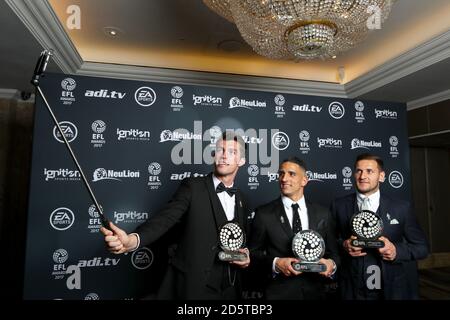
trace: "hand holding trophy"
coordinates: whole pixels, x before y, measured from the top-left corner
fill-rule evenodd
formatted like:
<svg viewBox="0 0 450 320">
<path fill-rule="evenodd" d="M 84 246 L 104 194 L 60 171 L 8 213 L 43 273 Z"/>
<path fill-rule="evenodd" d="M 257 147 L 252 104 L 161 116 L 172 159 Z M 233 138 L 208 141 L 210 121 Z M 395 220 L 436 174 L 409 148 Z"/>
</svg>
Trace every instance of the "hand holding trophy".
<svg viewBox="0 0 450 320">
<path fill-rule="evenodd" d="M 245 236 L 244 232 L 238 224 L 231 222 L 224 225 L 220 230 L 219 235 L 219 239 L 220 247 L 224 250 L 219 252 L 218 256 L 220 261 L 243 261 L 248 258 L 246 254 L 238 251 L 240 249 L 244 247 L 245 241 Z"/>
<path fill-rule="evenodd" d="M 383 223 L 380 217 L 376 213 L 369 210 L 363 210 L 351 217 L 351 229 L 353 233 L 357 238 L 352 240 L 351 244 L 356 247 L 369 248 L 380 248 L 384 247 L 384 242 L 377 239 L 381 236 L 383 229 Z"/>
<path fill-rule="evenodd" d="M 300 261 L 292 264 L 294 270 L 301 272 L 322 272 L 326 271 L 326 266 L 318 261 L 324 256 L 325 250 L 325 244 L 323 239 L 320 234 L 315 231 L 311 230 L 302 230 L 295 235 L 292 242 L 292 250 L 294 254 Z"/>
</svg>

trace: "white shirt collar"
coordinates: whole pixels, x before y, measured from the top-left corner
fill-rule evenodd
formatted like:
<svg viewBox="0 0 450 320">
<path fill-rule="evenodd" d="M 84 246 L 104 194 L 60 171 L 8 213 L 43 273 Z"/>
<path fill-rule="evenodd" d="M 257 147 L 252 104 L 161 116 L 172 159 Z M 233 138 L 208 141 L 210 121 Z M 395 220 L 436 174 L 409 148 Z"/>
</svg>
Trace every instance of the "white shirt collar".
<svg viewBox="0 0 450 320">
<path fill-rule="evenodd" d="M 368 195 L 369 200 L 369 204 L 370 203 L 372 207 L 378 207 L 380 200 L 380 190 L 378 189 L 377 191 L 369 196 Z M 356 191 L 358 204 L 361 203 L 362 203 L 363 199 L 368 197 L 358 192 L 357 193 Z"/>
<path fill-rule="evenodd" d="M 218 188 L 217 187 L 222 181 L 220 180 L 213 174 L 212 176 L 214 185 L 214 189 Z M 228 186 L 225 187 L 233 187 L 234 183 Z"/>
<path fill-rule="evenodd" d="M 295 202 L 288 197 L 284 196 L 281 196 L 283 204 L 285 207 L 290 209 L 293 203 L 295 203 Z M 296 203 L 298 204 L 300 208 L 300 210 L 306 210 L 306 205 L 305 198 L 303 195 Z"/>
</svg>

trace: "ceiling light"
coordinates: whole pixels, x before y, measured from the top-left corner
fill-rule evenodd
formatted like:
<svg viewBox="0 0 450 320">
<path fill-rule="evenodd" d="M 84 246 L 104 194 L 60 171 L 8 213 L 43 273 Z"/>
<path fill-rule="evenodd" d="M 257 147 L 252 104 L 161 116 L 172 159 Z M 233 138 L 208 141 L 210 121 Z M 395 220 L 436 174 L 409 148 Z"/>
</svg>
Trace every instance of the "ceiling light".
<svg viewBox="0 0 450 320">
<path fill-rule="evenodd" d="M 251 45 L 255 52 L 266 57 L 276 59 L 301 59 L 330 58 L 353 47 L 367 36 L 369 29 L 379 28 L 389 14 L 395 0 L 202 0 L 206 5 L 214 11 L 230 21 L 235 23 L 245 41 Z"/>
</svg>

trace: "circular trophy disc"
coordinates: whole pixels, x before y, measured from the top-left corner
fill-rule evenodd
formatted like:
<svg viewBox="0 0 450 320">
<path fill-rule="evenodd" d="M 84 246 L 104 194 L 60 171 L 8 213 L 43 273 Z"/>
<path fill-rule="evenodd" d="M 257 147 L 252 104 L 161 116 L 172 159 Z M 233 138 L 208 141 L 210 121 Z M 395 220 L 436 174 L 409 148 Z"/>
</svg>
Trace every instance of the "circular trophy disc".
<svg viewBox="0 0 450 320">
<path fill-rule="evenodd" d="M 305 262 L 318 262 L 323 256 L 325 252 L 325 244 L 323 239 L 319 233 L 313 230 L 302 230 L 295 235 L 292 242 L 292 250 L 296 257 Z"/>
<path fill-rule="evenodd" d="M 368 210 L 364 210 L 352 216 L 351 221 L 351 227 L 352 231 L 357 237 L 361 239 L 370 240 L 377 239 L 382 233 L 383 227 L 383 223 L 380 217 L 374 212 Z"/>
<path fill-rule="evenodd" d="M 230 251 L 236 251 L 244 246 L 245 242 L 245 235 L 242 229 L 237 223 L 229 222 L 222 226 L 219 233 L 219 239 L 220 245 L 223 250 Z"/>
</svg>

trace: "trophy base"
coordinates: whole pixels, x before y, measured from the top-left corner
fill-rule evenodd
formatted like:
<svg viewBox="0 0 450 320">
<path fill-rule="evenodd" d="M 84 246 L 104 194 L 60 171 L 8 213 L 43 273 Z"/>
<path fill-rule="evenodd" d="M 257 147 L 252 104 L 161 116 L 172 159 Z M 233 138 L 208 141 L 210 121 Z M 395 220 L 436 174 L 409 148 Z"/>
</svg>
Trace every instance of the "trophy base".
<svg viewBox="0 0 450 320">
<path fill-rule="evenodd" d="M 292 265 L 294 270 L 295 270 L 299 272 L 322 272 L 326 271 L 326 267 L 325 264 L 319 263 L 293 263 Z"/>
<path fill-rule="evenodd" d="M 220 261 L 243 261 L 247 259 L 247 255 L 244 253 L 243 253 L 236 251 L 220 251 L 218 255 Z"/>
<path fill-rule="evenodd" d="M 367 240 L 355 239 L 351 241 L 352 246 L 364 248 L 383 248 L 384 246 L 384 242 L 379 240 Z"/>
</svg>

